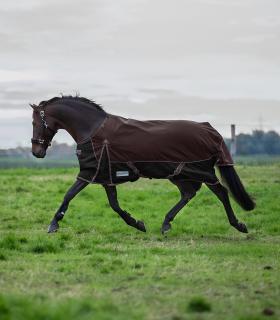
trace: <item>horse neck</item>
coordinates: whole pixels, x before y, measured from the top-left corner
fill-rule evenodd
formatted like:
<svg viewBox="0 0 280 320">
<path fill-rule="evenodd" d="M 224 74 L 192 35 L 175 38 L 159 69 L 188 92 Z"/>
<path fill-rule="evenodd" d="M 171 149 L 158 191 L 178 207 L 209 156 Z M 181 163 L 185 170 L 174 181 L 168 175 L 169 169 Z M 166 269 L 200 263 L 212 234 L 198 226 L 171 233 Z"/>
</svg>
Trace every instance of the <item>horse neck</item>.
<svg viewBox="0 0 280 320">
<path fill-rule="evenodd" d="M 75 103 L 71 102 L 71 103 L 64 102 L 62 103 L 58 103 L 48 106 L 47 113 L 53 118 L 55 123 L 56 129 L 64 129 L 72 136 L 76 143 L 80 143 L 93 135 L 97 128 L 101 125 L 104 120 L 106 116 L 105 112 L 96 108 L 92 105 L 77 102 Z"/>
</svg>

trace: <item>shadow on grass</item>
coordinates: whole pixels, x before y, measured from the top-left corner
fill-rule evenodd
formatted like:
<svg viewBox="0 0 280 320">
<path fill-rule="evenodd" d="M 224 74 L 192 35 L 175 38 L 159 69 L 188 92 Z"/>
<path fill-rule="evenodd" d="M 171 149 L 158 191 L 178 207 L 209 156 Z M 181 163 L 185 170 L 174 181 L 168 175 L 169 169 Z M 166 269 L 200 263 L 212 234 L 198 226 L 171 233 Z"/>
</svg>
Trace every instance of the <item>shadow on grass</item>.
<svg viewBox="0 0 280 320">
<path fill-rule="evenodd" d="M 134 319 L 142 319 L 135 311 L 131 310 L 127 314 L 124 310 L 120 311 L 119 307 L 110 300 L 105 301 L 98 301 L 98 299 L 85 298 L 83 299 L 68 299 L 61 301 L 51 302 L 47 302 L 45 296 L 37 297 L 29 297 L 29 298 L 17 296 L 0 296 L 0 318 L 4 320 L 12 319 L 35 320 L 47 319 L 51 320 L 68 319 L 102 319 L 129 319 L 131 315 L 135 315 Z"/>
</svg>

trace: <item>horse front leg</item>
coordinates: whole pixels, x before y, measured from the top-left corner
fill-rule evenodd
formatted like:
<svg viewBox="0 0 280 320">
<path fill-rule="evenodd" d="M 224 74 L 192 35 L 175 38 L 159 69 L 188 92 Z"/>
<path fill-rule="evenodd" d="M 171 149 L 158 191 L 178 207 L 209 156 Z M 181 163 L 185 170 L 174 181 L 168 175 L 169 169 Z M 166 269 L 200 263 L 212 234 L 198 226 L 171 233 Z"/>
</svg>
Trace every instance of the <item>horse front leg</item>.
<svg viewBox="0 0 280 320">
<path fill-rule="evenodd" d="M 133 227 L 143 232 L 147 232 L 145 226 L 143 222 L 135 219 L 127 212 L 121 209 L 118 202 L 117 195 L 117 190 L 115 186 L 102 185 L 105 189 L 108 199 L 110 205 L 113 210 L 119 214 L 119 215 L 128 225 Z"/>
<path fill-rule="evenodd" d="M 77 179 L 76 181 L 67 192 L 64 197 L 64 199 L 61 205 L 54 216 L 48 228 L 48 233 L 52 233 L 58 231 L 59 227 L 58 221 L 62 220 L 68 208 L 70 201 L 83 189 L 88 185 L 88 182 L 87 182 Z"/>
</svg>

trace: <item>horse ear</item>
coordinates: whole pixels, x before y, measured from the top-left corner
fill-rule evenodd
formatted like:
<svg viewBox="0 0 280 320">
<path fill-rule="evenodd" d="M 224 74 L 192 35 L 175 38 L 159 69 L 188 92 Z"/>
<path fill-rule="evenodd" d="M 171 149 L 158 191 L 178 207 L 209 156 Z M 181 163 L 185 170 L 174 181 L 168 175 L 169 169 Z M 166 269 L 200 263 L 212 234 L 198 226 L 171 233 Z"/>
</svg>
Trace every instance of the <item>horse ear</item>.
<svg viewBox="0 0 280 320">
<path fill-rule="evenodd" d="M 37 106 L 34 104 L 29 104 L 32 109 L 35 109 Z"/>
</svg>

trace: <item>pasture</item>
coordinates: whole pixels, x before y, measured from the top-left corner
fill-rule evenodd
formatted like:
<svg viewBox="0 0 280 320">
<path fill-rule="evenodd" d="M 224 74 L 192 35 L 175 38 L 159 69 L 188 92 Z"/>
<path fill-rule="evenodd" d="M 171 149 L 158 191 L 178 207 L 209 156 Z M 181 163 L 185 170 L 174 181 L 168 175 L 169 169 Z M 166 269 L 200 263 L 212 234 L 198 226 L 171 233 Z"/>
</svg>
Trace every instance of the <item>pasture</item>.
<svg viewBox="0 0 280 320">
<path fill-rule="evenodd" d="M 103 188 L 96 185 L 89 186 L 72 201 L 58 233 L 50 235 L 46 233 L 47 227 L 62 199 L 66 190 L 72 184 L 78 169 L 0 169 L 0 319 L 168 319 L 172 320 L 189 319 L 236 319 L 241 320 L 280 319 L 280 163 L 263 166 L 237 166 L 238 173 L 257 203 L 257 208 L 252 212 L 244 212 L 232 201 L 238 219 L 248 224 L 249 234 L 241 234 L 229 225 L 222 205 L 207 188 L 203 187 L 196 197 L 179 213 L 166 237 L 160 235 L 160 228 L 165 214 L 175 203 L 179 197 L 176 187 L 164 180 L 141 180 L 135 183 L 128 183 L 118 187 L 121 206 L 136 218 L 144 221 L 147 228 L 146 234 L 129 227 L 110 209 Z"/>
</svg>

